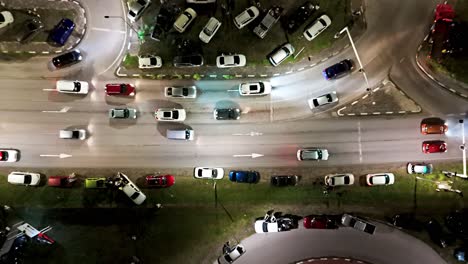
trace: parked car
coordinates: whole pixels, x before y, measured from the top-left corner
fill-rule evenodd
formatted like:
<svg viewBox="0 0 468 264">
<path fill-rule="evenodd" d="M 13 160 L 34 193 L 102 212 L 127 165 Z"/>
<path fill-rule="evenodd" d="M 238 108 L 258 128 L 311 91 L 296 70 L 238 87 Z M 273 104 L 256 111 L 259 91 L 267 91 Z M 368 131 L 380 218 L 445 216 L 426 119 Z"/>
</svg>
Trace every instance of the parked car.
<svg viewBox="0 0 468 264">
<path fill-rule="evenodd" d="M 59 138 L 64 139 L 74 139 L 85 140 L 87 134 L 85 129 L 63 129 L 59 131 Z"/>
<path fill-rule="evenodd" d="M 293 54 L 295 51 L 294 47 L 289 43 L 287 43 L 282 46 L 274 51 L 268 58 L 271 64 L 276 67 Z"/>
<path fill-rule="evenodd" d="M 391 224 L 397 227 L 410 230 L 418 231 L 418 232 L 422 230 L 424 226 L 424 224 L 416 219 L 414 215 L 415 214 L 408 213 L 405 213 L 401 214 L 397 214 L 393 216 L 391 220 Z"/>
<path fill-rule="evenodd" d="M 39 173 L 23 172 L 16 172 L 18 171 L 9 173 L 7 181 L 12 184 L 18 185 L 35 186 L 39 185 L 41 177 Z"/>
<path fill-rule="evenodd" d="M 423 153 L 443 153 L 447 151 L 447 145 L 444 141 L 440 140 L 435 140 L 431 141 L 424 141 L 422 144 L 422 149 Z"/>
<path fill-rule="evenodd" d="M 327 28 L 331 25 L 331 19 L 325 14 L 320 17 L 309 27 L 304 31 L 303 36 L 309 41 L 313 40 L 315 38 Z"/>
<path fill-rule="evenodd" d="M 297 152 L 297 158 L 299 161 L 306 160 L 328 160 L 329 156 L 328 150 L 326 149 L 312 148 L 307 148 L 305 149 L 299 149 Z"/>
<path fill-rule="evenodd" d="M 19 158 L 19 152 L 18 150 L 8 149 L 0 149 L 0 162 L 17 162 Z"/>
<path fill-rule="evenodd" d="M 216 260 L 214 264 L 227 264 L 232 263 L 245 253 L 246 251 L 243 245 L 239 244 L 231 248 Z"/>
<path fill-rule="evenodd" d="M 257 7 L 253 6 L 250 6 L 241 13 L 234 18 L 234 25 L 239 29 L 241 29 L 250 23 L 256 18 L 258 17 L 260 13 Z"/>
<path fill-rule="evenodd" d="M 59 92 L 63 93 L 80 94 L 87 94 L 89 89 L 89 84 L 85 81 L 76 81 L 64 80 L 60 80 L 56 82 L 56 90 Z"/>
<path fill-rule="evenodd" d="M 271 93 L 271 91 L 272 87 L 270 82 L 251 82 L 249 83 L 241 83 L 239 86 L 239 94 L 242 96 L 258 96 L 267 95 Z"/>
<path fill-rule="evenodd" d="M 464 263 L 468 262 L 468 248 L 465 244 L 465 246 L 456 248 L 455 247 L 454 252 L 453 254 L 456 260 L 460 262 L 464 262 Z"/>
<path fill-rule="evenodd" d="M 225 108 L 217 109 L 219 108 L 215 109 L 214 110 L 214 118 L 217 120 L 236 120 L 240 119 L 241 112 L 240 109 L 236 108 Z"/>
<path fill-rule="evenodd" d="M 58 69 L 64 68 L 70 66 L 79 62 L 82 61 L 83 58 L 80 51 L 77 49 L 65 53 L 57 56 L 52 59 L 52 62 L 54 66 Z"/>
<path fill-rule="evenodd" d="M 109 110 L 109 117 L 113 119 L 129 119 L 127 118 L 136 119 L 137 117 L 137 110 L 133 108 L 114 108 Z"/>
<path fill-rule="evenodd" d="M 407 166 L 407 173 L 410 174 L 429 174 L 433 172 L 433 166 L 432 164 L 422 163 L 408 163 Z"/>
<path fill-rule="evenodd" d="M 308 215 L 310 216 L 305 216 L 303 219 L 303 226 L 307 229 L 337 229 L 338 227 L 337 223 L 335 218 L 327 216 L 328 215 Z"/>
<path fill-rule="evenodd" d="M 286 26 L 287 30 L 288 33 L 291 34 L 295 32 L 300 27 L 310 18 L 314 11 L 319 9 L 319 5 L 314 5 L 311 1 L 307 1 L 296 10 L 289 18 Z"/>
<path fill-rule="evenodd" d="M 230 55 L 226 55 L 222 54 L 216 58 L 216 63 L 218 68 L 227 68 L 240 67 L 244 67 L 246 64 L 246 59 L 245 55 L 239 54 Z"/>
<path fill-rule="evenodd" d="M 149 175 L 145 177 L 146 181 L 146 185 L 150 187 L 158 187 L 165 188 L 174 185 L 175 181 L 175 177 L 172 175 Z"/>
<path fill-rule="evenodd" d="M 137 21 L 141 16 L 146 9 L 148 8 L 151 3 L 151 1 L 149 0 L 138 0 L 134 1 L 129 1 L 128 4 L 128 11 L 127 16 L 130 21 L 133 22 Z"/>
<path fill-rule="evenodd" d="M 48 186 L 55 187 L 72 187 L 73 185 L 76 181 L 77 180 L 75 176 L 74 175 L 72 176 L 52 176 L 48 177 Z"/>
<path fill-rule="evenodd" d="M 110 84 L 106 84 L 105 89 L 106 95 L 108 96 L 115 95 L 120 96 L 118 95 L 125 96 L 135 96 L 136 91 L 135 87 L 131 84 L 121 83 L 114 83 Z"/>
<path fill-rule="evenodd" d="M 468 210 L 462 210 L 458 211 L 458 210 L 448 214 L 445 218 L 445 224 L 449 231 L 461 238 L 467 240 L 468 238 Z"/>
<path fill-rule="evenodd" d="M 7 11 L 1 11 L 0 14 L 0 29 L 5 27 L 10 24 L 14 22 L 14 18 L 11 12 Z"/>
<path fill-rule="evenodd" d="M 448 127 L 444 120 L 441 120 L 443 119 L 436 117 L 432 117 L 434 118 L 427 118 L 423 119 L 420 126 L 421 132 L 421 133 L 425 135 L 428 134 L 444 134 L 448 131 Z"/>
<path fill-rule="evenodd" d="M 454 242 L 454 237 L 446 233 L 438 221 L 434 219 L 430 219 L 426 224 L 426 228 L 430 237 L 432 241 L 440 247 L 444 248 L 448 246 Z"/>
<path fill-rule="evenodd" d="M 273 221 L 271 220 L 267 220 L 263 219 L 255 221 L 254 228 L 256 233 L 266 233 L 277 232 L 288 231 L 294 228 L 295 228 L 295 226 L 292 219 L 284 217 L 280 217 Z"/>
<path fill-rule="evenodd" d="M 17 36 L 17 41 L 23 44 L 25 44 L 29 42 L 35 38 L 40 32 L 44 30 L 44 26 L 42 22 L 39 18 L 32 18 L 34 19 L 29 19 L 25 21 L 22 27 Z"/>
<path fill-rule="evenodd" d="M 221 168 L 212 168 L 200 167 L 196 167 L 194 171 L 194 177 L 198 179 L 222 179 L 224 175 L 224 170 Z"/>
<path fill-rule="evenodd" d="M 256 183 L 260 180 L 260 176 L 259 172 L 255 171 L 235 171 L 235 170 L 229 172 L 229 180 L 233 182 L 246 183 Z"/>
<path fill-rule="evenodd" d="M 221 25 L 221 22 L 214 17 L 211 17 L 207 23 L 199 34 L 199 37 L 201 41 L 205 43 L 209 43 L 210 41 L 219 29 Z"/>
<path fill-rule="evenodd" d="M 164 2 L 166 3 L 162 4 L 157 15 L 156 20 L 153 31 L 150 36 L 153 40 L 160 41 L 162 36 L 164 32 L 167 32 L 172 28 L 175 21 L 176 17 L 180 12 L 180 8 L 174 5 L 169 4 L 169 2 Z"/>
<path fill-rule="evenodd" d="M 126 175 L 120 172 L 117 173 L 118 177 L 123 183 L 123 187 L 122 185 L 121 189 L 135 204 L 140 205 L 146 200 L 146 196 L 145 195 Z"/>
<path fill-rule="evenodd" d="M 345 173 L 347 174 L 329 174 L 324 177 L 325 185 L 330 186 L 340 186 L 353 185 L 354 183 L 354 175 L 349 173 Z"/>
<path fill-rule="evenodd" d="M 272 176 L 270 181 L 273 186 L 279 186 L 277 187 L 288 186 L 296 186 L 299 181 L 299 177 L 296 175 L 281 175 L 279 176 Z"/>
<path fill-rule="evenodd" d="M 322 74 L 327 80 L 334 79 L 341 77 L 349 73 L 353 70 L 353 64 L 351 60 L 347 59 L 345 59 L 323 70 Z"/>
<path fill-rule="evenodd" d="M 395 177 L 393 173 L 376 173 L 374 174 L 367 174 L 366 177 L 366 183 L 368 186 L 383 185 L 390 185 L 394 184 L 395 180 Z"/>
<path fill-rule="evenodd" d="M 186 113 L 184 109 L 168 108 L 160 108 L 155 111 L 155 119 L 159 121 L 172 121 L 177 122 L 184 121 L 186 118 Z"/>
<path fill-rule="evenodd" d="M 187 28 L 193 21 L 197 16 L 197 14 L 194 9 L 190 8 L 187 8 L 183 13 L 179 15 L 174 24 L 174 29 L 182 34 Z"/>
<path fill-rule="evenodd" d="M 180 98 L 196 98 L 197 96 L 197 87 L 195 86 L 188 86 L 184 87 L 175 86 L 171 87 L 165 87 L 165 97 Z"/>
<path fill-rule="evenodd" d="M 162 61 L 161 57 L 152 55 L 140 55 L 139 57 L 138 55 L 139 68 L 142 69 L 158 68 L 162 67 Z"/>
<path fill-rule="evenodd" d="M 345 226 L 346 227 L 351 227 L 357 230 L 364 232 L 368 234 L 374 234 L 376 229 L 376 225 L 371 224 L 364 220 L 355 216 L 354 216 L 347 214 L 343 214 L 341 221 L 341 224 Z"/>
<path fill-rule="evenodd" d="M 102 177 L 100 178 L 86 178 L 85 181 L 85 188 L 106 188 L 108 187 L 107 183 L 107 179 Z"/>
<path fill-rule="evenodd" d="M 67 18 L 65 18 L 60 21 L 51 32 L 50 37 L 53 42 L 62 47 L 71 35 L 75 27 L 75 25 L 73 21 Z"/>
<path fill-rule="evenodd" d="M 203 57 L 201 54 L 194 54 L 190 55 L 186 55 L 178 56 L 174 57 L 173 62 L 174 67 L 183 67 L 181 68 L 188 67 L 197 67 L 202 66 L 204 62 Z"/>
<path fill-rule="evenodd" d="M 320 107 L 330 104 L 338 102 L 338 99 L 336 91 L 332 91 L 331 93 L 328 93 L 315 98 L 313 98 L 308 100 L 308 104 L 311 110 Z"/>
</svg>

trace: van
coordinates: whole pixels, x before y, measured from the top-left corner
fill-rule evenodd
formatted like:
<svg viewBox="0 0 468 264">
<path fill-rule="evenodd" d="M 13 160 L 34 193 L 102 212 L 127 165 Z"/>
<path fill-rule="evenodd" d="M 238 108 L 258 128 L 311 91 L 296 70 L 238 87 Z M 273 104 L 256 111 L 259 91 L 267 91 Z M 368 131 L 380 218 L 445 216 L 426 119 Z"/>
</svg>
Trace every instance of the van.
<svg viewBox="0 0 468 264">
<path fill-rule="evenodd" d="M 192 130 L 187 129 L 181 130 L 172 130 L 168 129 L 167 132 L 167 137 L 168 139 L 179 140 L 193 140 L 194 136 L 194 131 Z"/>
</svg>

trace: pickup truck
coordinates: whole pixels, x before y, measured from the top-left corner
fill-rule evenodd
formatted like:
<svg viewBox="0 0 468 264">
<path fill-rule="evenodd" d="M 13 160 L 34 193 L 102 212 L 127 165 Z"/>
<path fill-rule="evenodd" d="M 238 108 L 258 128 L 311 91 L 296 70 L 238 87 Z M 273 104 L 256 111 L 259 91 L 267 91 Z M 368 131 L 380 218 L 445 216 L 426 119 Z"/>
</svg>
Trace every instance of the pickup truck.
<svg viewBox="0 0 468 264">
<path fill-rule="evenodd" d="M 374 234 L 376 229 L 376 226 L 369 223 L 357 217 L 347 214 L 343 214 L 341 221 L 344 226 L 351 227 L 360 231 L 370 234 Z"/>
<path fill-rule="evenodd" d="M 254 28 L 254 33 L 258 36 L 263 39 L 269 30 L 279 19 L 280 18 L 284 8 L 277 6 L 270 8 L 265 16 L 259 24 Z"/>
</svg>

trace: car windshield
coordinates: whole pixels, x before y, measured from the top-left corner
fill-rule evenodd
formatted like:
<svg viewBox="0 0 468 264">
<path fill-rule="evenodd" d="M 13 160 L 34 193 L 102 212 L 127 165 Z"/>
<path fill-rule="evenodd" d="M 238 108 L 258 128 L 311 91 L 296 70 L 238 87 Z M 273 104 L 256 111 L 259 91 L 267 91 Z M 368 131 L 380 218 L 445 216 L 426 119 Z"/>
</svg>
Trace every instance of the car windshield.
<svg viewBox="0 0 468 264">
<path fill-rule="evenodd" d="M 328 102 L 332 102 L 332 98 L 331 94 L 327 94 L 326 97 Z"/>
<path fill-rule="evenodd" d="M 135 192 L 131 197 L 132 200 L 134 200 L 140 195 L 139 192 Z"/>
<path fill-rule="evenodd" d="M 5 22 L 5 19 L 3 15 L 1 13 L 0 15 L 0 22 Z"/>
<path fill-rule="evenodd" d="M 123 109 L 123 116 L 125 117 L 129 117 L 129 110 L 127 109 Z"/>
<path fill-rule="evenodd" d="M 350 182 L 350 178 L 346 176 L 343 176 L 343 180 L 345 184 L 349 184 Z"/>
<path fill-rule="evenodd" d="M 319 160 L 320 159 L 322 158 L 322 151 L 321 150 L 317 150 L 317 154 Z"/>
<path fill-rule="evenodd" d="M 32 176 L 28 174 L 27 174 L 25 175 L 24 176 L 24 184 L 30 184 L 32 181 Z"/>
<path fill-rule="evenodd" d="M 210 36 L 211 35 L 213 31 L 208 27 L 205 27 L 204 30 L 203 30 L 206 35 Z"/>
<path fill-rule="evenodd" d="M 223 65 L 225 64 L 225 58 L 224 57 L 220 57 L 220 64 Z"/>
<path fill-rule="evenodd" d="M 79 131 L 77 130 L 73 131 L 72 132 L 72 137 L 74 138 L 78 138 L 79 136 Z"/>
<path fill-rule="evenodd" d="M 157 65 L 157 61 L 156 58 L 152 57 L 151 59 L 150 57 L 150 65 Z"/>
<path fill-rule="evenodd" d="M 236 64 L 240 64 L 240 57 L 238 56 L 234 56 L 234 63 Z"/>
<path fill-rule="evenodd" d="M 182 92 L 184 96 L 188 96 L 189 92 L 189 89 L 188 88 L 184 88 L 183 87 Z"/>
<path fill-rule="evenodd" d="M 135 17 L 136 15 L 131 9 L 129 12 L 130 16 Z"/>
<path fill-rule="evenodd" d="M 248 20 L 250 17 L 254 17 L 255 16 L 254 12 L 250 9 L 249 10 L 248 8 L 247 13 L 249 16 Z"/>
<path fill-rule="evenodd" d="M 324 26 L 322 27 L 326 27 L 327 26 L 326 22 L 322 19 L 319 19 L 319 22 Z"/>
<path fill-rule="evenodd" d="M 120 87 L 120 93 L 126 93 L 127 91 L 127 86 L 125 84 L 121 84 Z"/>
<path fill-rule="evenodd" d="M 167 184 L 167 180 L 166 177 L 162 177 L 161 179 L 161 183 L 162 185 L 166 185 Z"/>
<path fill-rule="evenodd" d="M 73 91 L 78 92 L 80 92 L 81 88 L 81 83 L 79 82 L 74 82 L 74 87 Z"/>
<path fill-rule="evenodd" d="M 217 170 L 215 169 L 213 170 L 212 171 L 212 175 L 213 177 L 217 176 Z"/>
</svg>

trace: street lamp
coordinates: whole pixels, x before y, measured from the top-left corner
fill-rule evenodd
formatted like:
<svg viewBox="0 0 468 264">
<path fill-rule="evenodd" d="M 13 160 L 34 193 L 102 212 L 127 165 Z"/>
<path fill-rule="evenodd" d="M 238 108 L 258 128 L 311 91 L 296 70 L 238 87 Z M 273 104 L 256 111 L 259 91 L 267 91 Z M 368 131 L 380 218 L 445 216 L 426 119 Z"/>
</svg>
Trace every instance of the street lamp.
<svg viewBox="0 0 468 264">
<path fill-rule="evenodd" d="M 138 33 L 123 17 L 119 16 L 110 16 L 107 15 L 103 17 L 107 19 L 110 18 L 119 18 L 123 20 L 127 25 L 129 27 L 137 34 L 138 37 Z"/>
<path fill-rule="evenodd" d="M 466 156 L 465 139 L 464 124 L 464 120 L 462 119 L 460 119 L 459 122 L 461 124 L 462 130 L 462 145 L 460 145 L 460 150 L 462 150 L 463 154 L 463 175 L 460 177 L 467 178 L 468 178 L 466 164 Z"/>
</svg>

